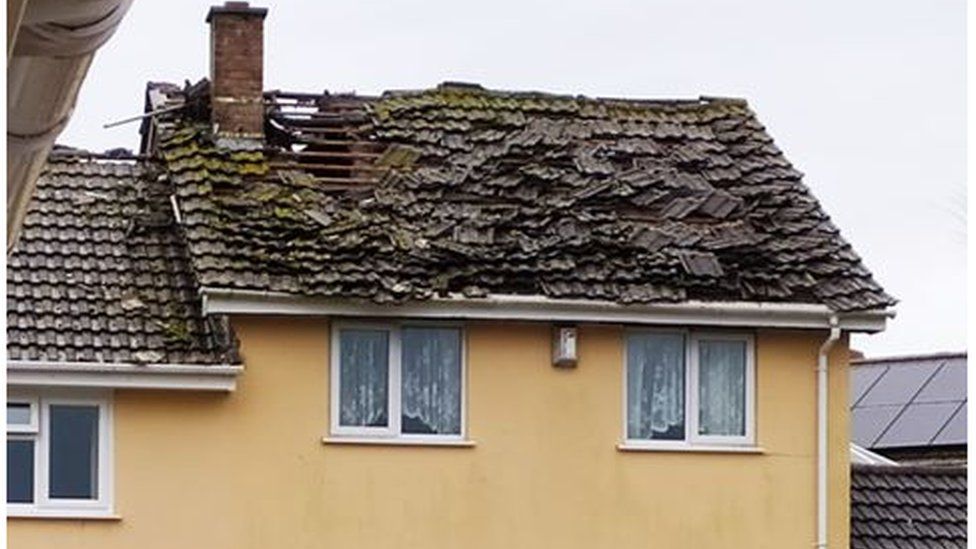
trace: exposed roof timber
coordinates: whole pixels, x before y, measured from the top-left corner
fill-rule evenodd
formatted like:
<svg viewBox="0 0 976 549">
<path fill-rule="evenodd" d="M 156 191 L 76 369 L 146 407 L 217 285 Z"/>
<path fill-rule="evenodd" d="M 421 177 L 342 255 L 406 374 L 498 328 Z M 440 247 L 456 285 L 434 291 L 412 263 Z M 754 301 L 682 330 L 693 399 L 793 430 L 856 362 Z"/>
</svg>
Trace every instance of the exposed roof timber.
<svg viewBox="0 0 976 549">
<path fill-rule="evenodd" d="M 483 298 L 450 297 L 395 305 L 386 305 L 346 299 L 306 298 L 288 294 L 219 288 L 201 288 L 204 314 L 262 314 L 395 317 L 586 322 L 655 325 L 691 325 L 820 329 L 830 327 L 830 316 L 837 315 L 841 328 L 850 331 L 874 333 L 885 330 L 886 320 L 894 316 L 893 310 L 837 313 L 823 305 L 809 304 L 730 302 L 699 302 L 623 305 L 610 302 L 552 299 L 543 297 L 494 295 Z"/>
<path fill-rule="evenodd" d="M 237 376 L 244 371 L 242 366 L 232 365 L 119 364 L 39 362 L 27 361 L 8 361 L 7 366 L 7 386 L 46 386 L 95 387 L 119 389 L 157 389 L 231 392 L 235 390 Z"/>
</svg>

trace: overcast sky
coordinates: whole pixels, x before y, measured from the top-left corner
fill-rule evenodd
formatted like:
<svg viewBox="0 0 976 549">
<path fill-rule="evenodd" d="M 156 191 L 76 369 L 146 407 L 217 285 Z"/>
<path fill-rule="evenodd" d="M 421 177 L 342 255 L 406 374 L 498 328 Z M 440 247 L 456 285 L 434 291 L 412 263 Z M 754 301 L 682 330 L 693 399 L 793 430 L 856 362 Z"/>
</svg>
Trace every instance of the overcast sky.
<svg viewBox="0 0 976 549">
<path fill-rule="evenodd" d="M 965 349 L 966 294 L 965 79 L 965 4 L 963 0 L 824 0 L 801 2 L 770 0 L 735 2 L 712 0 L 569 0 L 546 2 L 532 0 L 308 1 L 275 1 L 265 23 L 265 88 L 312 92 L 326 90 L 377 93 L 385 89 L 416 89 L 451 80 L 477 82 L 489 88 L 538 90 L 588 95 L 650 98 L 710 95 L 745 97 L 796 168 L 807 174 L 805 180 L 882 285 L 900 300 L 898 315 L 883 335 L 856 336 L 854 346 L 872 356 Z M 102 124 L 142 113 L 145 82 L 197 80 L 208 72 L 208 29 L 203 20 L 212 2 L 136 0 L 116 36 L 99 51 L 81 92 L 74 117 L 59 141 L 93 150 L 138 146 L 137 123 L 105 131 Z"/>
</svg>

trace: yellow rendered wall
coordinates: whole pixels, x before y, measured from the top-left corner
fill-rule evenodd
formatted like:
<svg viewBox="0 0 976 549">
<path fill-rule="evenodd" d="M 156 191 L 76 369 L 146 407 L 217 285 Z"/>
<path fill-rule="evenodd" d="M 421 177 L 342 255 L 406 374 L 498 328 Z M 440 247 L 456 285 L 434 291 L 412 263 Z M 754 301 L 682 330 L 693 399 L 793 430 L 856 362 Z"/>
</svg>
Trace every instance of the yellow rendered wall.
<svg viewBox="0 0 976 549">
<path fill-rule="evenodd" d="M 116 521 L 8 519 L 8 538 L 12 549 L 79 548 L 251 548 L 448 549 L 809 548 L 815 537 L 815 365 L 817 349 L 826 332 L 757 331 L 758 443 L 767 451 L 761 455 L 624 452 L 615 449 L 622 429 L 622 328 L 586 325 L 579 329 L 579 367 L 563 371 L 550 366 L 550 327 L 542 324 L 485 323 L 468 325 L 468 426 L 476 448 L 325 445 L 321 440 L 328 427 L 328 368 L 329 326 L 326 320 L 283 318 L 239 318 L 235 322 L 247 367 L 236 392 L 228 395 L 153 391 L 117 391 L 115 406 Z M 846 548 L 848 535 L 847 346 L 843 340 L 832 353 L 831 380 L 831 548 Z"/>
</svg>

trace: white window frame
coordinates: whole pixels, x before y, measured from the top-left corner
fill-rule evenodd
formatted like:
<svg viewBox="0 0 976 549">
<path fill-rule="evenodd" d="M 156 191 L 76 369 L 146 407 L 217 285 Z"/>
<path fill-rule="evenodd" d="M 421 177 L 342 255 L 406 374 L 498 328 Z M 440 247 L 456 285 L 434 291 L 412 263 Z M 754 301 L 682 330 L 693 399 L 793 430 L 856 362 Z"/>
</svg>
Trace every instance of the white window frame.
<svg viewBox="0 0 976 549">
<path fill-rule="evenodd" d="M 448 441 L 465 441 L 467 436 L 467 351 L 466 332 L 462 324 L 431 321 L 413 321 L 405 320 L 391 322 L 345 321 L 333 323 L 330 351 L 330 435 L 339 439 L 369 439 L 399 441 L 418 443 L 428 442 L 441 443 Z M 455 328 L 459 334 L 461 371 L 460 434 L 418 434 L 401 432 L 401 420 L 402 416 L 401 399 L 402 384 L 401 379 L 401 336 L 403 328 L 426 328 Z M 350 426 L 340 425 L 340 332 L 349 329 L 387 331 L 389 344 L 388 371 L 388 425 L 384 427 Z"/>
<path fill-rule="evenodd" d="M 755 446 L 756 416 L 755 394 L 756 390 L 754 338 L 752 334 L 740 332 L 706 331 L 683 329 L 652 328 L 648 329 L 627 329 L 624 334 L 622 409 L 623 426 L 621 447 L 625 449 L 674 450 L 704 448 L 743 448 Z M 629 376 L 628 354 L 627 349 L 630 337 L 643 334 L 678 334 L 684 336 L 685 350 L 684 405 L 685 409 L 685 437 L 681 440 L 655 440 L 630 438 L 628 431 L 629 396 L 628 392 Z M 699 435 L 699 344 L 702 340 L 715 341 L 741 341 L 746 343 L 745 416 L 745 434 L 741 436 Z"/>
<path fill-rule="evenodd" d="M 33 402 L 32 412 L 37 411 L 31 422 L 38 424 L 34 433 L 8 427 L 7 440 L 33 440 L 35 444 L 34 451 L 34 477 L 33 481 L 34 501 L 30 503 L 7 503 L 7 515 L 11 517 L 100 518 L 113 516 L 113 440 L 112 396 L 110 392 L 94 391 L 47 390 L 35 393 L 21 391 L 8 392 L 7 402 Z M 98 458 L 97 499 L 52 498 L 49 494 L 50 418 L 51 405 L 77 405 L 97 407 L 99 412 L 98 431 Z"/>
<path fill-rule="evenodd" d="M 7 434 L 21 433 L 26 434 L 36 434 L 39 429 L 39 399 L 35 396 L 10 396 L 7 401 L 7 405 L 14 404 L 27 404 L 30 412 L 30 419 L 29 423 L 25 425 L 15 424 L 7 424 Z"/>
</svg>

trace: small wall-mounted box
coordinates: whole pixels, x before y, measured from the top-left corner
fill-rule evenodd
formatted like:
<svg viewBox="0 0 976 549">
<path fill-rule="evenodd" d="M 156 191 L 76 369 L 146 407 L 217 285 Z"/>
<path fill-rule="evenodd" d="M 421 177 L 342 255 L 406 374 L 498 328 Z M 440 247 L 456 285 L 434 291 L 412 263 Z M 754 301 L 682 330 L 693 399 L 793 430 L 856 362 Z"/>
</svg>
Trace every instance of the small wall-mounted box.
<svg viewBox="0 0 976 549">
<path fill-rule="evenodd" d="M 561 368 L 574 368 L 577 364 L 577 328 L 574 326 L 555 326 L 553 332 L 553 366 Z"/>
</svg>

